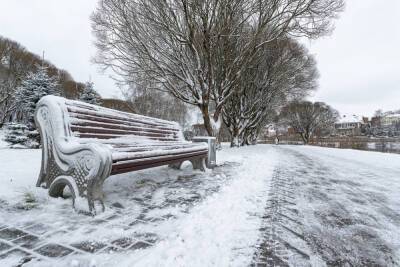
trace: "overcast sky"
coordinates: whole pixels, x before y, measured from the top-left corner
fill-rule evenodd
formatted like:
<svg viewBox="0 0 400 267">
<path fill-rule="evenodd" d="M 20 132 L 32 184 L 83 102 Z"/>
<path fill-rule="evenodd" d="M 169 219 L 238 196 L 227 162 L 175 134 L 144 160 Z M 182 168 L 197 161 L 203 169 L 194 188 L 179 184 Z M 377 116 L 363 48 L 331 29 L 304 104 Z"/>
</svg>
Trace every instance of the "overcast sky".
<svg viewBox="0 0 400 267">
<path fill-rule="evenodd" d="M 343 113 L 371 116 L 375 110 L 380 108 L 384 110 L 400 109 L 400 0 L 347 0 L 345 11 L 336 23 L 336 28 L 331 36 L 311 42 L 307 42 L 307 46 L 316 57 L 321 75 L 320 82 L 320 88 L 311 99 L 326 102 Z M 60 68 L 67 70 L 78 81 L 84 82 L 91 76 L 96 88 L 103 97 L 119 96 L 119 91 L 110 78 L 106 75 L 100 74 L 97 68 L 90 63 L 90 58 L 94 56 L 95 50 L 92 43 L 93 39 L 91 32 L 89 17 L 96 5 L 97 0 L 0 0 L 0 35 L 13 39 L 19 42 L 29 50 L 39 55 L 45 50 L 45 58 Z"/>
</svg>

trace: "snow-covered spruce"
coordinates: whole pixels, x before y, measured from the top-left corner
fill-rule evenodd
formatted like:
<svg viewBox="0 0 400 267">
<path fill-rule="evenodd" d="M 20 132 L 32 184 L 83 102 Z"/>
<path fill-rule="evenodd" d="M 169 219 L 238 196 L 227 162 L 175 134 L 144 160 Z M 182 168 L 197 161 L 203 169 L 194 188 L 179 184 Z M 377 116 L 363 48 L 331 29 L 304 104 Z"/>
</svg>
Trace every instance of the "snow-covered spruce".
<svg viewBox="0 0 400 267">
<path fill-rule="evenodd" d="M 18 108 L 24 112 L 24 120 L 30 132 L 27 134 L 31 148 L 38 147 L 39 142 L 39 134 L 36 130 L 34 118 L 37 103 L 42 97 L 50 94 L 55 95 L 59 95 L 59 85 L 56 77 L 50 77 L 47 72 L 48 68 L 45 66 L 38 66 L 36 72 L 30 72 L 25 79 L 21 82 L 21 86 L 17 89 L 16 94 L 16 101 Z"/>
<path fill-rule="evenodd" d="M 34 148 L 39 146 L 39 144 L 35 139 L 38 134 L 37 130 L 29 130 L 27 125 L 26 125 L 22 123 L 11 123 L 6 126 L 5 136 L 4 137 L 4 141 L 10 143 L 10 148 Z"/>
<path fill-rule="evenodd" d="M 100 105 L 101 103 L 101 98 L 98 93 L 94 90 L 93 82 L 87 82 L 82 92 L 79 97 L 79 101 L 80 100 L 87 103 L 95 105 Z"/>
</svg>

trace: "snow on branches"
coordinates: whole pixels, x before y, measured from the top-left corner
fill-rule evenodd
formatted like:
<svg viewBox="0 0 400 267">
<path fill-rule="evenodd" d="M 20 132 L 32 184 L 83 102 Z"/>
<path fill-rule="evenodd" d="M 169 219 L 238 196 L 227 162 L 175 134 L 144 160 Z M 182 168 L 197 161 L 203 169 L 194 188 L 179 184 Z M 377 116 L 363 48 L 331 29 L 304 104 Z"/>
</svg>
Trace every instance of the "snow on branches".
<svg viewBox="0 0 400 267">
<path fill-rule="evenodd" d="M 344 0 L 292 0 L 258 1 L 254 0 L 166 1 L 153 0 L 139 1 L 102 0 L 92 16 L 93 26 L 98 52 L 95 62 L 116 72 L 127 84 L 132 83 L 140 86 L 149 81 L 156 85 L 152 88 L 166 91 L 184 102 L 198 107 L 202 113 L 205 127 L 209 135 L 217 136 L 220 128 L 224 105 L 235 92 L 242 75 L 252 68 L 253 61 L 267 44 L 288 36 L 301 36 L 316 38 L 329 31 L 332 19 L 342 10 Z"/>
<path fill-rule="evenodd" d="M 294 40 L 288 38 L 277 41 L 271 42 L 264 47 L 253 60 L 253 67 L 241 75 L 238 85 L 234 93 L 227 102 L 224 107 L 223 114 L 224 121 L 228 128 L 231 134 L 231 146 L 239 146 L 254 143 L 259 135 L 266 125 L 272 121 L 276 115 L 278 110 L 289 101 L 293 99 L 300 99 L 307 95 L 310 91 L 316 88 L 318 73 L 314 59 L 303 46 Z"/>
<path fill-rule="evenodd" d="M 16 96 L 16 101 L 19 109 L 20 109 L 25 113 L 25 117 L 27 124 L 28 128 L 31 130 L 35 129 L 34 115 L 36 107 L 37 102 L 44 96 L 49 95 L 59 95 L 59 85 L 55 77 L 50 77 L 47 72 L 47 67 L 43 66 L 38 66 L 37 72 L 30 72 L 25 79 L 21 82 L 21 86 L 17 89 Z"/>
<path fill-rule="evenodd" d="M 87 103 L 95 105 L 100 105 L 101 103 L 101 98 L 98 93 L 94 90 L 93 82 L 86 82 L 85 86 L 82 92 L 79 97 L 79 101 L 80 100 Z"/>
<path fill-rule="evenodd" d="M 50 95 L 59 95 L 59 85 L 56 77 L 50 77 L 47 72 L 47 66 L 38 66 L 36 72 L 30 72 L 27 76 L 21 83 L 16 92 L 16 98 L 17 108 L 24 113 L 24 121 L 26 125 L 29 132 L 29 139 L 30 147 L 34 148 L 39 146 L 39 134 L 36 130 L 34 117 L 37 103 L 43 96 Z"/>
<path fill-rule="evenodd" d="M 280 120 L 284 123 L 293 128 L 302 138 L 304 143 L 308 144 L 310 140 L 318 131 L 323 132 L 332 127 L 339 117 L 339 113 L 328 105 L 322 102 L 297 101 L 293 101 L 282 109 L 280 116 Z"/>
</svg>

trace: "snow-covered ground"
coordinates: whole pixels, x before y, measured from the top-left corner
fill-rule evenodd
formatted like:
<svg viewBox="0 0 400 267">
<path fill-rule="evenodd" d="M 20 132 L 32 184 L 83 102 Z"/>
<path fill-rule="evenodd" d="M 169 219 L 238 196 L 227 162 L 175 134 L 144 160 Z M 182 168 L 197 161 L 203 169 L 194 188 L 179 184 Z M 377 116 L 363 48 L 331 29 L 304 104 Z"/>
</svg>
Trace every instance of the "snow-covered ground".
<svg viewBox="0 0 400 267">
<path fill-rule="evenodd" d="M 104 190 L 107 196 L 107 211 L 94 218 L 74 213 L 71 209 L 69 200 L 48 198 L 46 190 L 34 187 L 40 164 L 40 150 L 17 150 L 3 149 L 0 154 L 1 184 L 0 195 L 1 211 L 0 224 L 21 229 L 25 232 L 44 240 L 38 243 L 39 250 L 27 251 L 42 261 L 33 260 L 27 266 L 54 266 L 55 262 L 60 265 L 74 264 L 78 266 L 85 266 L 95 262 L 97 266 L 108 266 L 117 264 L 119 266 L 177 266 L 245 266 L 250 264 L 259 238 L 258 234 L 262 221 L 262 215 L 269 188 L 270 181 L 277 157 L 274 149 L 260 146 L 233 150 L 227 149 L 218 153 L 219 167 L 206 173 L 193 172 L 189 163 L 181 172 L 164 167 L 112 177 L 105 183 Z M 93 255 L 88 253 L 72 254 L 61 259 L 42 258 L 40 247 L 50 243 L 54 243 L 75 251 L 76 245 L 87 241 L 105 247 L 103 253 Z M 146 249 L 128 249 L 122 244 L 124 238 L 142 242 Z M 35 199 L 33 206 L 25 201 L 27 193 Z M 114 250 L 114 246 L 122 250 L 110 255 L 109 250 Z M 33 230 L 38 223 L 43 231 Z M 138 243 L 132 242 L 126 246 L 131 247 Z M 146 235 L 152 237 L 148 241 Z"/>
<path fill-rule="evenodd" d="M 275 148 L 282 159 L 276 167 L 272 183 L 270 202 L 266 210 L 267 216 L 264 226 L 266 230 L 265 239 L 258 254 L 261 259 L 271 257 L 275 263 L 287 262 L 294 266 L 373 266 L 400 266 L 400 155 L 351 150 L 345 150 L 304 146 L 280 146 Z"/>
<path fill-rule="evenodd" d="M 6 134 L 5 130 L 4 130 L 0 128 L 0 149 L 8 147 L 10 145 L 5 141 L 4 140 L 5 134 Z"/>
<path fill-rule="evenodd" d="M 218 152 L 218 168 L 206 173 L 193 172 L 189 163 L 180 171 L 162 167 L 115 176 L 108 179 L 103 187 L 106 194 L 106 211 L 94 217 L 76 213 L 71 209 L 70 200 L 49 198 L 45 189 L 35 187 L 41 159 L 40 150 L 22 150 L 0 149 L 0 266 L 8 266 L 20 261 L 22 255 L 34 257 L 23 266 L 244 266 L 261 264 L 303 266 L 361 266 L 366 265 L 389 266 L 400 265 L 400 155 L 371 152 L 300 146 L 259 145 L 237 149 L 225 148 Z"/>
</svg>

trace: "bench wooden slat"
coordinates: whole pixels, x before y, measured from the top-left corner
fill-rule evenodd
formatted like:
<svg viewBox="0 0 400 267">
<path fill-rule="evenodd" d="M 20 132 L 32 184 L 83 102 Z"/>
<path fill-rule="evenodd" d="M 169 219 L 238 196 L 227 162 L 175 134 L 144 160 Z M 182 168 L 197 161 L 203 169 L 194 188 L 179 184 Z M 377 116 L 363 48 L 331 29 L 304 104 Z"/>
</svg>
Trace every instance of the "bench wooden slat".
<svg viewBox="0 0 400 267">
<path fill-rule="evenodd" d="M 105 139 L 122 138 L 127 136 L 128 135 L 114 134 L 106 134 L 88 133 L 74 132 L 74 136 L 77 137 L 82 138 L 101 139 Z M 170 141 L 172 140 L 168 138 L 156 137 L 147 137 L 148 139 L 162 141 Z M 91 142 L 95 142 L 94 140 Z"/>
<path fill-rule="evenodd" d="M 150 128 L 139 126 L 132 126 L 128 124 L 121 124 L 121 122 L 115 122 L 114 119 L 112 123 L 106 122 L 100 122 L 91 120 L 83 119 L 79 119 L 74 117 L 72 118 L 71 119 L 71 125 L 82 126 L 87 126 L 103 128 L 117 129 L 135 131 L 164 134 L 177 134 L 178 130 L 177 129 L 173 130 L 167 130 L 156 128 Z"/>
<path fill-rule="evenodd" d="M 112 150 L 114 150 L 117 152 L 132 152 L 141 151 L 160 150 L 173 150 L 185 148 L 194 148 L 197 146 L 193 145 L 189 145 L 185 144 L 187 145 L 167 145 L 161 146 L 163 145 L 155 146 L 135 146 L 129 147 L 131 146 L 125 147 L 116 147 Z"/>
<path fill-rule="evenodd" d="M 123 121 L 127 121 L 131 122 L 138 123 L 145 125 L 149 125 L 149 126 L 161 128 L 162 127 L 174 129 L 175 125 L 171 123 L 167 124 L 161 123 L 154 121 L 150 121 L 150 119 L 149 118 L 141 120 L 134 117 L 122 116 L 118 116 L 113 114 L 103 113 L 96 111 L 83 109 L 81 108 L 68 106 L 67 108 L 69 113 L 75 113 L 94 116 L 97 117 L 102 117 L 110 119 L 115 119 Z"/>
<path fill-rule="evenodd" d="M 114 152 L 112 155 L 113 162 L 121 162 L 129 160 L 133 160 L 142 158 L 146 158 L 162 156 L 169 155 L 175 155 L 195 152 L 204 151 L 202 152 L 207 151 L 207 148 L 203 146 L 195 146 L 193 147 L 183 148 L 168 150 L 163 149 L 163 150 L 159 149 L 153 150 L 148 150 L 144 152 Z"/>
<path fill-rule="evenodd" d="M 88 120 L 97 122 L 101 122 L 119 125 L 126 125 L 140 127 L 147 129 L 159 130 L 166 131 L 171 131 L 178 132 L 181 130 L 176 128 L 170 127 L 163 127 L 151 125 L 149 125 L 141 123 L 129 121 L 124 120 L 115 118 L 110 118 L 95 116 L 87 114 L 77 113 L 73 112 L 69 112 L 69 117 L 77 119 Z"/>
<path fill-rule="evenodd" d="M 86 126 L 77 126 L 73 125 L 70 127 L 73 132 L 86 133 L 96 133 L 107 134 L 128 135 L 133 135 L 138 136 L 151 137 L 164 138 L 173 140 L 177 139 L 176 135 L 171 135 L 155 133 L 149 133 L 141 131 L 132 131 L 116 129 L 105 128 Z"/>
<path fill-rule="evenodd" d="M 155 158 L 150 158 L 137 160 L 133 160 L 121 163 L 116 163 L 112 165 L 112 174 L 128 172 L 130 171 L 144 169 L 155 166 L 167 165 L 173 162 L 179 162 L 179 161 L 197 157 L 204 157 L 207 155 L 207 151 L 202 151 L 198 152 L 194 152 L 176 155 L 173 155 Z"/>
<path fill-rule="evenodd" d="M 70 100 L 65 101 L 67 108 L 76 108 L 79 110 L 88 110 L 92 112 L 96 116 L 102 116 L 104 115 L 122 119 L 133 119 L 139 122 L 143 122 L 146 124 L 153 124 L 165 126 L 172 126 L 173 129 L 178 125 L 174 122 L 162 119 L 147 116 L 131 113 L 125 112 L 108 108 L 97 106 L 90 104 L 82 102 Z"/>
<path fill-rule="evenodd" d="M 158 162 L 150 164 L 138 165 L 121 169 L 114 169 L 112 170 L 111 175 L 115 175 L 129 172 L 147 169 L 150 168 L 157 167 L 174 163 L 179 162 L 183 161 L 181 160 L 186 160 L 199 159 L 204 158 L 204 154 L 199 156 L 187 157 L 183 158 L 179 158 L 172 160 L 168 160 L 160 162 Z"/>
</svg>

